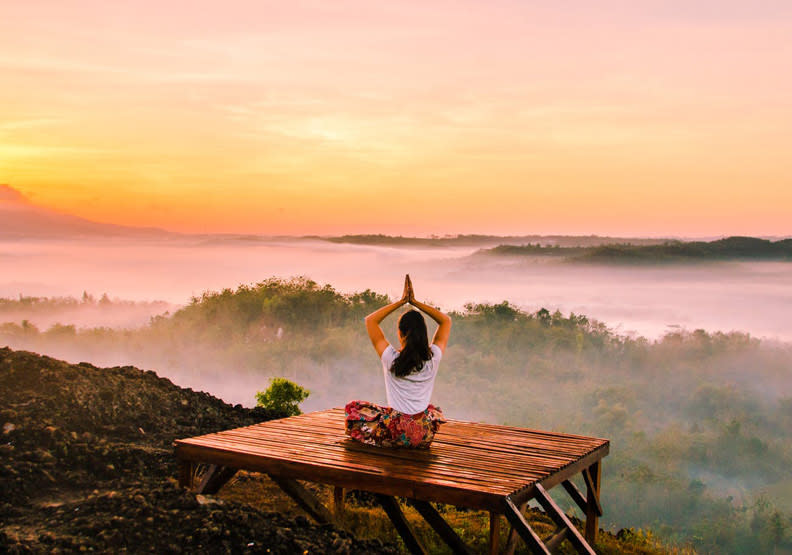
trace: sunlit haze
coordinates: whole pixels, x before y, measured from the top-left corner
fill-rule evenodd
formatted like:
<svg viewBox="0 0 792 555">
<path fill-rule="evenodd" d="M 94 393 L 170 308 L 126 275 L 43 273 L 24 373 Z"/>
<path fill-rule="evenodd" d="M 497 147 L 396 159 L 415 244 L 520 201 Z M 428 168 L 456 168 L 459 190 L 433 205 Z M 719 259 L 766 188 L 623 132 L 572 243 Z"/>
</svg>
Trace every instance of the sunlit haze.
<svg viewBox="0 0 792 555">
<path fill-rule="evenodd" d="M 788 235 L 792 176 L 789 154 L 792 134 L 792 4 L 784 1 L 614 2 L 237 2 L 52 2 L 11 0 L 0 5 L 0 179 L 40 205 L 99 221 L 183 231 L 220 231 L 278 234 L 395 233 L 580 233 L 697 236 L 736 234 Z"/>
</svg>

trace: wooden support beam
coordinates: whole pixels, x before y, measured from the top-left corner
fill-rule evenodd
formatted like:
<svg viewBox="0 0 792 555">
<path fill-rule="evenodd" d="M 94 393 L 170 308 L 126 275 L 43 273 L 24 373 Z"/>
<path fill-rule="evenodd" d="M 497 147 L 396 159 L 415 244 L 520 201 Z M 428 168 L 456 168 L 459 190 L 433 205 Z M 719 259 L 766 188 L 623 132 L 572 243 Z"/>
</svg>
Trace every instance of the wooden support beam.
<svg viewBox="0 0 792 555">
<path fill-rule="evenodd" d="M 306 512 L 319 524 L 333 523 L 333 517 L 329 510 L 309 491 L 296 480 L 273 475 L 268 476 Z"/>
<path fill-rule="evenodd" d="M 596 491 L 598 494 L 599 488 L 594 485 L 594 481 L 591 474 L 590 469 L 585 469 L 582 473 L 588 491 Z M 595 495 L 593 499 L 594 505 L 594 509 L 596 512 L 597 516 L 602 516 L 602 510 L 601 506 L 599 502 L 598 495 Z"/>
<path fill-rule="evenodd" d="M 460 554 L 467 555 L 473 553 L 452 528 L 429 502 L 412 499 L 408 499 L 408 503 L 416 509 L 426 521 L 452 550 L 456 554 Z"/>
<path fill-rule="evenodd" d="M 194 462 L 181 459 L 179 462 L 179 486 L 183 488 L 191 489 L 193 484 Z"/>
<path fill-rule="evenodd" d="M 195 490 L 196 493 L 203 493 L 206 485 L 211 478 L 223 467 L 215 464 L 210 464 L 206 470 L 202 475 L 200 480 Z"/>
<path fill-rule="evenodd" d="M 501 522 L 499 514 L 491 511 L 489 514 L 490 515 L 489 534 L 489 551 L 490 555 L 497 555 L 499 547 L 500 533 L 500 526 Z"/>
<path fill-rule="evenodd" d="M 586 523 L 585 536 L 587 541 L 592 545 L 596 543 L 598 532 L 598 517 L 603 514 L 599 499 L 601 487 L 601 481 L 602 461 L 597 461 L 584 471 L 584 479 L 587 485 L 587 498 Z"/>
<path fill-rule="evenodd" d="M 426 551 L 417 538 L 411 526 L 402 512 L 398 502 L 394 497 L 377 493 L 376 497 L 379 503 L 381 504 L 387 515 L 402 538 L 408 550 L 414 555 L 426 555 Z"/>
<path fill-rule="evenodd" d="M 540 484 L 537 484 L 537 495 L 536 499 L 543 508 L 548 516 L 553 520 L 558 527 L 564 527 L 568 528 L 567 538 L 580 554 L 595 555 L 594 551 L 577 529 Z"/>
<path fill-rule="evenodd" d="M 236 474 L 237 469 L 212 464 L 203 476 L 199 484 L 195 489 L 195 493 L 208 494 L 215 494 Z"/>
<path fill-rule="evenodd" d="M 574 483 L 569 480 L 563 480 L 562 485 L 572 499 L 579 507 L 585 516 L 588 506 L 586 499 Z"/>
<path fill-rule="evenodd" d="M 564 539 L 566 539 L 568 532 L 568 528 L 564 527 L 556 530 L 553 535 L 547 538 L 544 542 L 550 552 L 553 553 L 557 552 L 557 551 Z"/>
<path fill-rule="evenodd" d="M 543 479 L 539 480 L 546 490 L 549 490 L 563 481 L 572 477 L 581 472 L 585 468 L 590 467 L 594 462 L 598 461 L 609 454 L 609 442 L 595 449 L 586 455 L 567 465 L 562 470 L 553 473 Z M 515 493 L 510 495 L 514 503 L 518 505 L 523 502 L 535 498 L 535 488 L 531 485 Z"/>
<path fill-rule="evenodd" d="M 533 531 L 525 519 L 522 514 L 514 504 L 509 496 L 503 498 L 504 514 L 512 526 L 524 541 L 533 553 L 549 555 L 549 551 L 537 534 Z"/>
<path fill-rule="evenodd" d="M 510 530 L 505 548 L 504 555 L 514 555 L 516 548 L 518 537 L 516 529 L 512 526 L 510 526 Z M 527 500 L 519 505 L 518 509 L 520 514 L 524 514 L 528 504 Z"/>
<path fill-rule="evenodd" d="M 344 488 L 336 485 L 333 489 L 334 510 L 336 522 L 340 523 L 344 521 L 343 520 L 345 509 L 345 492 Z"/>
</svg>

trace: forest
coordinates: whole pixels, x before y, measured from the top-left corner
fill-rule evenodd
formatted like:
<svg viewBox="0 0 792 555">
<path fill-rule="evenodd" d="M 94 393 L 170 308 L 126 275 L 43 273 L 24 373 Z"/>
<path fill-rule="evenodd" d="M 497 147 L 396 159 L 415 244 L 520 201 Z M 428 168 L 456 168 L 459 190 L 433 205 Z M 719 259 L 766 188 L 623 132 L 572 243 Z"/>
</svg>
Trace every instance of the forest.
<svg viewBox="0 0 792 555">
<path fill-rule="evenodd" d="M 310 236 L 306 238 L 320 239 L 335 243 L 398 247 L 478 247 L 493 246 L 497 252 L 498 246 L 523 246 L 534 241 L 540 244 L 571 248 L 582 247 L 591 247 L 628 242 L 631 245 L 653 245 L 665 243 L 665 239 L 632 238 L 628 239 L 594 235 L 584 236 L 552 235 L 505 236 L 468 234 L 424 237 L 395 236 L 380 234 L 369 234 L 367 235 L 348 235 L 329 237 Z"/>
<path fill-rule="evenodd" d="M 526 313 L 506 301 L 492 304 L 470 304 L 451 314 L 454 322 L 450 345 L 441 365 L 434 397 L 449 417 L 596 436 L 611 439 L 611 453 L 603 462 L 603 528 L 632 528 L 672 546 L 691 547 L 701 552 L 722 553 L 770 552 L 777 547 L 792 547 L 792 344 L 760 340 L 744 333 L 677 329 L 656 340 L 620 335 L 584 315 L 540 310 Z M 148 324 L 133 329 L 83 328 L 64 321 L 42 330 L 28 321 L 0 323 L 0 344 L 76 361 L 87 360 L 99 365 L 132 364 L 157 371 L 178 383 L 206 389 L 230 401 L 250 404 L 272 377 L 285 377 L 312 391 L 303 410 L 340 406 L 354 397 L 384 402 L 381 370 L 361 323 L 364 316 L 389 301 L 387 296 L 370 290 L 347 294 L 304 278 L 274 279 L 201 295 L 179 310 L 152 318 Z M 386 320 L 383 326 L 390 341 L 395 341 L 395 321 Z M 556 497 L 563 507 L 574 510 L 562 494 Z M 8 299 L 3 304 L 9 310 L 18 300 Z"/>
<path fill-rule="evenodd" d="M 772 241 L 767 239 L 734 236 L 709 242 L 703 241 L 664 241 L 660 244 L 637 244 L 630 242 L 611 243 L 588 246 L 564 246 L 539 242 L 520 245 L 504 244 L 488 249 L 483 249 L 477 254 L 508 256 L 559 256 L 573 262 L 632 264 L 656 264 L 725 261 L 731 260 L 754 261 L 792 261 L 792 239 Z"/>
</svg>

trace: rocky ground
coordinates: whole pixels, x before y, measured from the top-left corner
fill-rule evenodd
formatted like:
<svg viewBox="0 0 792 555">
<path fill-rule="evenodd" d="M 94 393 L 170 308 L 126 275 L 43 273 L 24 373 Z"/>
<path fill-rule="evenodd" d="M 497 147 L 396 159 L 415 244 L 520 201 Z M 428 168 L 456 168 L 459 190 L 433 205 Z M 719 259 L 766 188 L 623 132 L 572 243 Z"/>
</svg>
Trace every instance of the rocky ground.
<svg viewBox="0 0 792 555">
<path fill-rule="evenodd" d="M 89 551 L 179 553 L 396 553 L 396 546 L 376 540 L 362 541 L 339 529 L 312 524 L 301 515 L 293 518 L 260 510 L 249 504 L 196 495 L 178 488 L 175 478 L 177 471 L 172 449 L 172 440 L 255 423 L 281 415 L 230 405 L 207 394 L 180 388 L 153 373 L 130 367 L 100 369 L 86 363 L 72 365 L 36 354 L 1 348 L 0 357 L 0 552 L 20 553 Z"/>
</svg>

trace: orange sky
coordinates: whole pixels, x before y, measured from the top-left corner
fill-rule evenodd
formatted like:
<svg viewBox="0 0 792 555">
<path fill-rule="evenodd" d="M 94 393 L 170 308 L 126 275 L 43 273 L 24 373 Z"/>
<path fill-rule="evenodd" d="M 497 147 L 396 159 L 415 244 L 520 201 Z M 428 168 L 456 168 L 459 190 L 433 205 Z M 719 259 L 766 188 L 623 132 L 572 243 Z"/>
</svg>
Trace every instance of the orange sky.
<svg viewBox="0 0 792 555">
<path fill-rule="evenodd" d="M 584 233 L 646 235 L 792 234 L 792 2 L 547 2 L 537 7 L 521 1 L 463 2 L 258 2 L 129 2 L 10 0 L 0 6 L 0 179 L 40 204 L 96 220 L 177 230 L 276 233 Z"/>
</svg>

